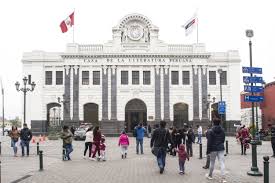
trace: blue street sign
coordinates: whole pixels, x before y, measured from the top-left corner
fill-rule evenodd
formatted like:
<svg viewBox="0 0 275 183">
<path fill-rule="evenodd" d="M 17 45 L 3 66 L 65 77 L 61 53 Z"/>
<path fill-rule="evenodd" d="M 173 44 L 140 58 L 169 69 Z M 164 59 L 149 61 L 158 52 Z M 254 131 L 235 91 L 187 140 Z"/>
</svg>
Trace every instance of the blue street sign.
<svg viewBox="0 0 275 183">
<path fill-rule="evenodd" d="M 245 93 L 246 92 L 259 93 L 263 92 L 263 90 L 264 90 L 262 86 L 251 86 L 245 85 L 244 88 Z"/>
<path fill-rule="evenodd" d="M 263 78 L 261 77 L 257 77 L 243 76 L 243 82 L 247 84 L 250 83 L 263 83 Z"/>
<path fill-rule="evenodd" d="M 225 101 L 219 101 L 218 106 L 218 113 L 221 114 L 225 114 L 226 108 L 226 106 Z"/>
<path fill-rule="evenodd" d="M 245 73 L 249 73 L 262 74 L 262 68 L 254 67 L 242 67 L 242 72 Z"/>
<path fill-rule="evenodd" d="M 244 97 L 244 101 L 247 102 L 263 102 L 264 98 L 263 96 L 251 96 L 245 95 Z"/>
</svg>

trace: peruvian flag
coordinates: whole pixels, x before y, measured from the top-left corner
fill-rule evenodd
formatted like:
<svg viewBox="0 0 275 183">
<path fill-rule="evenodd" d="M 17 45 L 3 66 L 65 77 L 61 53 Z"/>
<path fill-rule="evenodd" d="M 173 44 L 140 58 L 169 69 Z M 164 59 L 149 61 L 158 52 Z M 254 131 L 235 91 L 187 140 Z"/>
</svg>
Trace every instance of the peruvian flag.
<svg viewBox="0 0 275 183">
<path fill-rule="evenodd" d="M 69 15 L 66 19 L 61 22 L 60 26 L 62 33 L 63 33 L 67 32 L 69 28 L 71 28 L 74 24 L 74 11 L 73 13 Z"/>
<path fill-rule="evenodd" d="M 198 21 L 196 13 L 192 18 L 187 21 L 185 25 L 181 26 L 185 29 L 185 35 L 187 36 L 192 33 L 195 28 L 197 28 Z"/>
</svg>

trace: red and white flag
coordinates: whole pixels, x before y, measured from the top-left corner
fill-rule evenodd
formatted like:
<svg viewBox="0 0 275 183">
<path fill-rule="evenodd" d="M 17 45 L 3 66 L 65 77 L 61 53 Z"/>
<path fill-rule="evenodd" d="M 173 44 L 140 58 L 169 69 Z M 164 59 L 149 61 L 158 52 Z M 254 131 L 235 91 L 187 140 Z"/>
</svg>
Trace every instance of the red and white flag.
<svg viewBox="0 0 275 183">
<path fill-rule="evenodd" d="M 185 30 L 185 35 L 188 36 L 189 34 L 193 32 L 193 30 L 197 27 L 198 21 L 196 13 L 191 19 L 188 19 L 190 20 L 186 22 L 186 24 L 182 26 Z"/>
<path fill-rule="evenodd" d="M 62 33 L 63 33 L 67 32 L 69 28 L 71 28 L 74 24 L 74 11 L 73 13 L 69 15 L 66 19 L 61 22 L 60 26 Z"/>
</svg>

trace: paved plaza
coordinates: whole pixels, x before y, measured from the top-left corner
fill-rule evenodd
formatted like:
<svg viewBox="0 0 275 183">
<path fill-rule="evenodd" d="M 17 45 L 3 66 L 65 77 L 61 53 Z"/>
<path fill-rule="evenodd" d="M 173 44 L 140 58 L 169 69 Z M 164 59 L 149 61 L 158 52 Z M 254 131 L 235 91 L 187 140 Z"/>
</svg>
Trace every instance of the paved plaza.
<svg viewBox="0 0 275 183">
<path fill-rule="evenodd" d="M 120 150 L 117 144 L 118 138 L 106 138 L 107 148 L 107 162 L 95 162 L 87 159 L 85 161 L 82 157 L 84 145 L 83 141 L 73 141 L 74 151 L 72 154 L 72 161 L 61 161 L 61 155 L 62 151 L 61 147 L 62 141 L 48 141 L 40 143 L 40 149 L 43 150 L 44 158 L 44 171 L 39 171 L 39 162 L 36 153 L 36 144 L 32 144 L 30 157 L 13 157 L 11 148 L 9 138 L 2 138 L 1 173 L 2 179 L 2 183 L 82 183 L 90 182 L 103 183 L 109 182 L 116 183 L 136 183 L 140 182 L 149 183 L 154 183 L 156 182 L 163 183 L 171 182 L 176 183 L 180 182 L 193 183 L 202 183 L 219 182 L 220 177 L 219 167 L 217 163 L 214 175 L 214 180 L 210 181 L 205 179 L 205 175 L 208 171 L 201 168 L 206 162 L 205 156 L 202 161 L 199 158 L 199 146 L 194 143 L 194 155 L 186 165 L 186 175 L 178 175 L 178 162 L 176 157 L 167 156 L 167 164 L 164 174 L 160 176 L 155 158 L 150 151 L 149 145 L 150 139 L 145 138 L 144 145 L 145 155 L 135 155 L 135 139 L 130 137 L 130 146 L 127 159 L 121 160 Z M 240 156 L 240 147 L 234 138 L 229 137 L 229 154 L 226 158 L 226 178 L 229 183 L 263 183 L 263 177 L 255 177 L 247 176 L 246 172 L 250 169 L 251 163 L 251 153 L 250 149 L 247 156 Z M 263 173 L 263 157 L 271 154 L 270 142 L 263 142 L 263 145 L 258 147 L 258 164 L 259 168 Z M 270 182 L 275 182 L 275 175 L 271 173 L 275 166 L 275 158 L 270 158 Z M 205 153 L 205 141 L 203 141 L 203 156 Z"/>
</svg>

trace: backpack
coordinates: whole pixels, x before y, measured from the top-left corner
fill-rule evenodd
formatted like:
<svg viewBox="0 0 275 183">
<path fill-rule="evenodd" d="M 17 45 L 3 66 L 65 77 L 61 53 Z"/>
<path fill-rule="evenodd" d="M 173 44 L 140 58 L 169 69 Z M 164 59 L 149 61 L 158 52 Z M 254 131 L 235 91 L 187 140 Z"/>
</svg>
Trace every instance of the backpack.
<svg viewBox="0 0 275 183">
<path fill-rule="evenodd" d="M 133 137 L 137 137 L 137 130 L 138 129 L 134 128 L 133 135 Z"/>
</svg>

